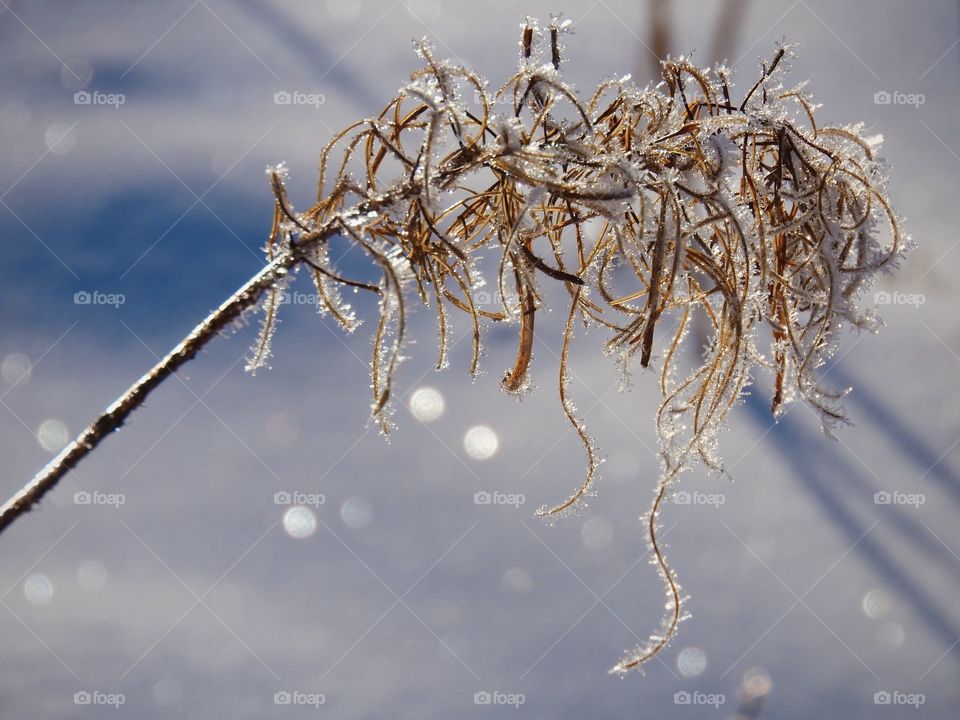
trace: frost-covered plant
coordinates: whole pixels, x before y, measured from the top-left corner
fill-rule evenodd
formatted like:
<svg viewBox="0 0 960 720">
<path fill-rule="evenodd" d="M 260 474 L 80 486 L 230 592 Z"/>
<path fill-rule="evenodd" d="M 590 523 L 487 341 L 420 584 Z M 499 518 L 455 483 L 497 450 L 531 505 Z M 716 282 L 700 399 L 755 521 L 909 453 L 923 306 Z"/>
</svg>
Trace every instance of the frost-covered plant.
<svg viewBox="0 0 960 720">
<path fill-rule="evenodd" d="M 787 87 L 784 78 L 792 48 L 783 44 L 739 102 L 732 100 L 729 68 L 701 69 L 684 57 L 664 61 L 662 84 L 640 89 L 627 78 L 605 80 L 585 99 L 561 78 L 561 41 L 570 24 L 555 19 L 545 29 L 529 18 L 522 26 L 518 71 L 494 92 L 474 71 L 436 57 L 426 41 L 415 44 L 423 65 L 378 116 L 358 121 L 335 136 L 322 151 L 316 204 L 300 213 L 287 198 L 283 168 L 267 170 L 275 200 L 274 222 L 266 248 L 268 264 L 110 408 L 0 511 L 0 529 L 29 508 L 108 433 L 116 429 L 156 385 L 262 300 L 263 323 L 247 369 L 265 366 L 283 290 L 292 271 L 304 267 L 315 283 L 322 309 L 349 332 L 360 324 L 341 292 L 364 290 L 380 298 L 372 362 L 372 417 L 387 434 L 394 376 L 406 338 L 407 305 L 417 301 L 436 310 L 439 335 L 438 369 L 446 365 L 451 312 L 465 315 L 474 330 L 470 374 L 478 371 L 483 327 L 489 321 L 518 325 L 517 358 L 501 379 L 504 391 L 519 394 L 528 389 L 536 318 L 546 304 L 544 285 L 556 282 L 569 296 L 560 362 L 559 393 L 562 409 L 585 447 L 586 469 L 583 481 L 567 499 L 536 513 L 547 518 L 569 512 L 590 492 L 599 463 L 595 447 L 568 394 L 568 355 L 576 323 L 609 331 L 606 348 L 627 374 L 635 361 L 647 368 L 657 346 L 663 347 L 659 381 L 663 399 L 655 417 L 663 467 L 645 523 L 648 539 L 668 595 L 662 629 L 613 668 L 616 673 L 639 667 L 669 643 L 683 615 L 683 595 L 658 543 L 658 513 L 682 470 L 698 462 L 720 472 L 716 436 L 757 366 L 774 373 L 773 414 L 797 397 L 817 410 L 828 433 L 844 418 L 838 405 L 842 393 L 824 386 L 817 376 L 843 325 L 873 329 L 876 318 L 857 303 L 876 272 L 893 266 L 906 245 L 886 193 L 886 177 L 874 154 L 880 139 L 862 137 L 861 126 L 819 127 L 805 86 Z M 377 284 L 345 277 L 333 266 L 329 246 L 337 237 L 363 251 L 382 271 Z M 711 332 L 699 366 L 687 377 L 678 376 L 675 357 L 697 312 Z M 495 254 L 496 276 L 484 279 L 477 256 L 484 250 Z M 481 306 L 477 296 L 487 282 L 496 289 L 497 307 Z"/>
</svg>

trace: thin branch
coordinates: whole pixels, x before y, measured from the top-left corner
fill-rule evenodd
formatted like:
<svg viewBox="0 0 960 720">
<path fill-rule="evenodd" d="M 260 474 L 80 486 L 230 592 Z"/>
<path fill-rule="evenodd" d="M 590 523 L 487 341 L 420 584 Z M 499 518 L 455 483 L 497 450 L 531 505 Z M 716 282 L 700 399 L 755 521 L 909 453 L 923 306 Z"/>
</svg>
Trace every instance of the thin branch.
<svg viewBox="0 0 960 720">
<path fill-rule="evenodd" d="M 53 489 L 64 476 L 111 434 L 120 429 L 131 413 L 143 404 L 151 392 L 246 312 L 256 306 L 261 297 L 301 263 L 306 262 L 305 252 L 339 232 L 339 223 L 348 218 L 375 211 L 404 198 L 416 190 L 416 183 L 371 199 L 310 231 L 297 246 L 278 255 L 206 317 L 175 347 L 149 371 L 133 384 L 96 419 L 0 508 L 0 532 L 34 507 L 46 493 Z"/>
<path fill-rule="evenodd" d="M 286 252 L 267 265 L 211 313 L 170 352 L 126 391 L 52 460 L 26 485 L 0 508 L 0 532 L 29 510 L 71 470 L 109 435 L 120 428 L 132 412 L 144 403 L 149 394 L 166 379 L 192 358 L 223 330 L 259 301 L 260 297 L 297 264 L 298 258 Z"/>
</svg>

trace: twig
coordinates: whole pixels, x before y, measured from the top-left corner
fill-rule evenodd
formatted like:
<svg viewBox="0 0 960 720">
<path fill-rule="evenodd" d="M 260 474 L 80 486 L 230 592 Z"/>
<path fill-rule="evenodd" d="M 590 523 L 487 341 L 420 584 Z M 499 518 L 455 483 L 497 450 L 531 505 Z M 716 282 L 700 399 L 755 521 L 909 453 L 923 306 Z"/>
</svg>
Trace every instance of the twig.
<svg viewBox="0 0 960 720">
<path fill-rule="evenodd" d="M 339 224 L 342 220 L 376 210 L 405 198 L 418 188 L 414 182 L 393 192 L 377 196 L 319 225 L 304 236 L 301 242 L 278 255 L 206 317 L 175 347 L 149 371 L 130 387 L 38 473 L 0 508 L 0 533 L 19 517 L 32 509 L 44 495 L 55 487 L 61 479 L 108 436 L 121 428 L 131 413 L 143 404 L 151 392 L 187 362 L 231 324 L 256 305 L 261 298 L 300 263 L 308 262 L 305 252 L 339 232 Z"/>
<path fill-rule="evenodd" d="M 120 428 L 135 409 L 142 405 L 150 393 L 166 379 L 192 358 L 224 329 L 257 303 L 263 294 L 300 261 L 293 253 L 284 253 L 267 265 L 211 313 L 186 337 L 148 372 L 139 379 L 38 473 L 35 477 L 0 508 L 0 532 L 6 528 L 20 516 L 27 512 L 73 468 L 109 435 Z"/>
</svg>

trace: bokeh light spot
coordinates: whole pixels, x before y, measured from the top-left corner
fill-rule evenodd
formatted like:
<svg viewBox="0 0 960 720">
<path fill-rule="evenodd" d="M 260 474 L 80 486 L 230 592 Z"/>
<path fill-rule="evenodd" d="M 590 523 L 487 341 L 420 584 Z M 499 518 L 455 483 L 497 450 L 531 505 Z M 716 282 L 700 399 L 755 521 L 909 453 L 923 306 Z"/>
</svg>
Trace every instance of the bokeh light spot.
<svg viewBox="0 0 960 720">
<path fill-rule="evenodd" d="M 44 605 L 50 602 L 53 596 L 54 590 L 52 583 L 46 575 L 42 574 L 35 574 L 28 577 L 25 581 L 23 587 L 23 591 L 26 598 L 31 604 L 38 605 Z"/>
<path fill-rule="evenodd" d="M 37 431 L 37 439 L 42 448 L 50 452 L 56 452 L 62 449 L 66 445 L 69 440 L 69 433 L 65 424 L 61 421 L 54 418 L 43 420 Z"/>
<path fill-rule="evenodd" d="M 341 506 L 340 514 L 343 522 L 349 527 L 356 529 L 362 529 L 368 527 L 372 521 L 373 515 L 373 510 L 367 501 L 363 497 L 356 496 L 347 499 Z"/>
<path fill-rule="evenodd" d="M 425 387 L 416 390 L 411 396 L 409 403 L 410 412 L 421 422 L 431 422 L 436 420 L 443 414 L 445 407 L 445 402 L 443 397 L 440 392 L 433 388 Z"/>
<path fill-rule="evenodd" d="M 679 672 L 685 677 L 695 677 L 701 674 L 706 669 L 707 663 L 706 654 L 700 648 L 691 646 L 683 649 L 677 656 L 676 665 Z"/>
<path fill-rule="evenodd" d="M 314 533 L 316 529 L 316 518 L 311 509 L 303 506 L 293 506 L 284 513 L 283 520 L 284 529 L 292 538 L 301 539 L 308 537 Z"/>
<path fill-rule="evenodd" d="M 31 362 L 29 357 L 22 353 L 13 352 L 7 355 L 0 364 L 0 374 L 7 385 L 12 385 L 20 383 L 26 383 L 31 378 Z"/>
<path fill-rule="evenodd" d="M 464 447 L 468 455 L 475 460 L 485 460 L 489 459 L 495 455 L 499 446 L 498 438 L 495 432 L 490 428 L 486 426 L 476 426 L 467 431 L 464 437 Z"/>
</svg>

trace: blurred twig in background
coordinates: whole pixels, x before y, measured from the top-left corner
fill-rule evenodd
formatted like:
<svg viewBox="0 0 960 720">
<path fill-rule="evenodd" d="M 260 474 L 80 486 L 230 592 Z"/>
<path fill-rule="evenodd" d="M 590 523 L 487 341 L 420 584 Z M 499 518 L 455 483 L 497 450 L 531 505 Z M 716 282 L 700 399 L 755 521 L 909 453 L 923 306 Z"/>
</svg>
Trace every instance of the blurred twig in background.
<svg viewBox="0 0 960 720">
<path fill-rule="evenodd" d="M 743 26 L 747 8 L 747 0 L 724 0 L 717 20 L 714 38 L 710 57 L 713 64 L 733 60 L 738 44 L 740 32 Z"/>
<path fill-rule="evenodd" d="M 649 47 L 653 54 L 650 60 L 650 70 L 649 75 L 654 78 L 659 78 L 661 73 L 661 62 L 666 59 L 670 52 L 671 42 L 669 0 L 649 0 Z"/>
<path fill-rule="evenodd" d="M 647 31 L 649 40 L 648 47 L 643 50 L 640 66 L 647 65 L 649 77 L 659 80 L 661 73 L 661 62 L 675 52 L 674 47 L 677 35 L 674 31 L 674 16 L 671 12 L 672 0 L 648 0 Z M 732 61 L 747 12 L 748 0 L 720 0 L 720 6 L 716 21 L 708 60 L 710 64 Z"/>
</svg>

